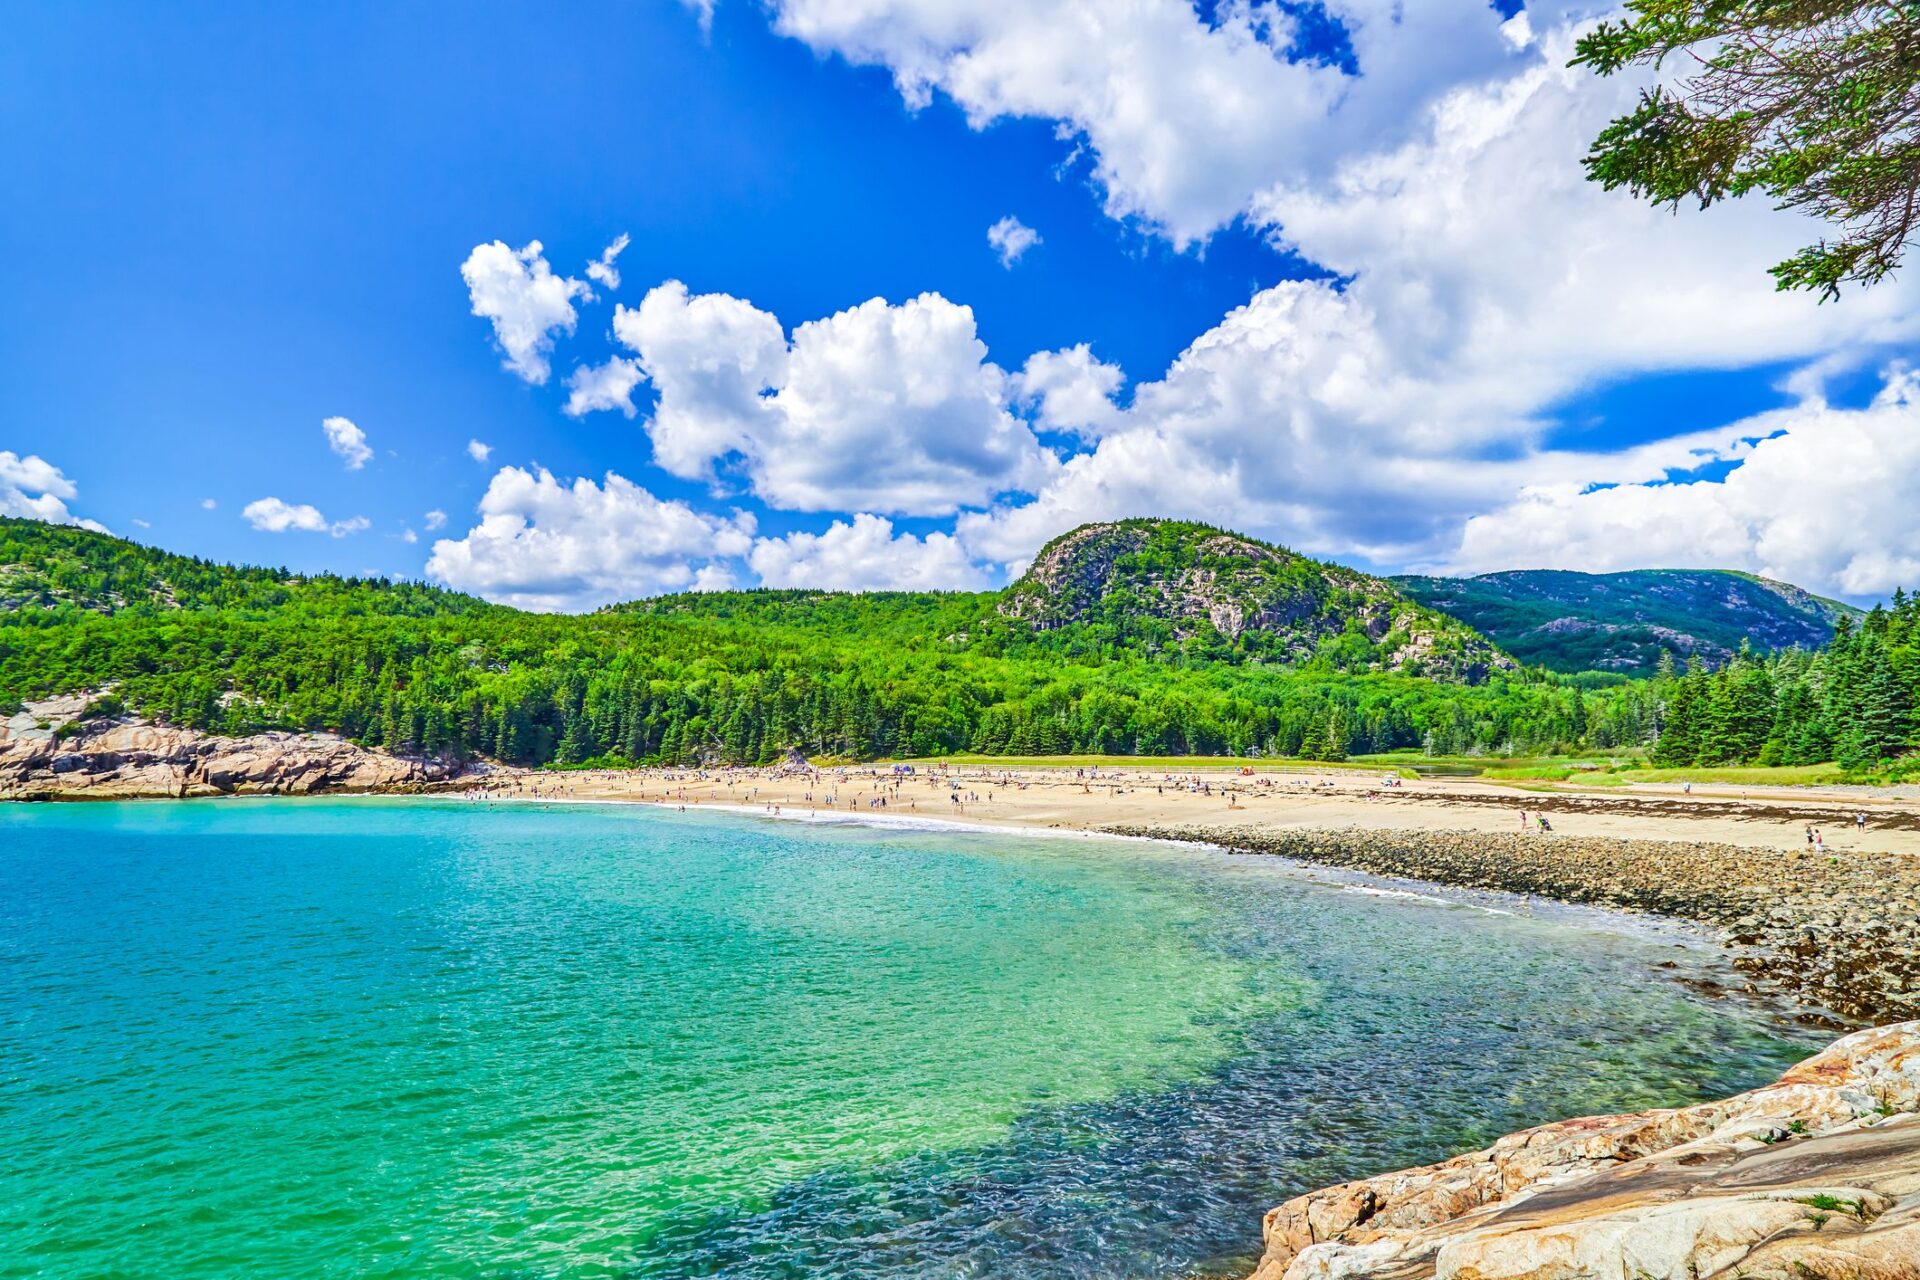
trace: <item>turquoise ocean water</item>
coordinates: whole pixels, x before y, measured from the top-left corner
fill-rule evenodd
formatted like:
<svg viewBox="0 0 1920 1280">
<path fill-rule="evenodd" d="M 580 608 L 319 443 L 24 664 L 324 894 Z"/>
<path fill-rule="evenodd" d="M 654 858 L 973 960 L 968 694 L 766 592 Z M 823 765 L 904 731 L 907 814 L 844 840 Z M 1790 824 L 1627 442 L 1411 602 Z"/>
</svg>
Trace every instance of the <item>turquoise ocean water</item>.
<svg viewBox="0 0 1920 1280">
<path fill-rule="evenodd" d="M 483 806 L 463 801 L 257 801 L 0 807 L 0 1277 L 1159 1277 L 1230 1272 L 1258 1250 L 1260 1213 L 1295 1191 L 1443 1155 L 1559 1115 L 1690 1101 L 1760 1083 L 1814 1042 L 1739 1004 L 1705 1001 L 1676 979 L 1711 972 L 1717 956 L 1652 929 L 1614 927 L 1592 915 L 1382 893 L 1273 861 L 1146 843 L 830 825 L 614 806 Z"/>
</svg>

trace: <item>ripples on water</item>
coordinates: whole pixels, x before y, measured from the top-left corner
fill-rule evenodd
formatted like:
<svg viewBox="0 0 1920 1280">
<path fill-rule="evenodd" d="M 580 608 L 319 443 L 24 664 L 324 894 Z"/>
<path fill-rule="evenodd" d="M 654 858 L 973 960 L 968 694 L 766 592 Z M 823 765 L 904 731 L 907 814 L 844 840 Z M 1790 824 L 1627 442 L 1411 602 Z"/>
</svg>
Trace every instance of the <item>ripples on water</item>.
<svg viewBox="0 0 1920 1280">
<path fill-rule="evenodd" d="M 1362 896 L 1271 861 L 1136 844 L 798 827 L 733 817 L 626 810 L 478 811 L 467 805 L 248 802 L 5 811 L 0 833 L 0 1276 L 167 1276 L 1132 1277 L 1232 1271 L 1257 1250 L 1260 1213 L 1297 1190 L 1433 1158 L 1557 1115 L 1681 1102 L 1753 1085 L 1805 1050 L 1808 1041 L 1736 1005 L 1703 1003 L 1650 966 L 1676 960 L 1685 975 L 1715 961 L 1662 939 L 1396 896 Z"/>
</svg>

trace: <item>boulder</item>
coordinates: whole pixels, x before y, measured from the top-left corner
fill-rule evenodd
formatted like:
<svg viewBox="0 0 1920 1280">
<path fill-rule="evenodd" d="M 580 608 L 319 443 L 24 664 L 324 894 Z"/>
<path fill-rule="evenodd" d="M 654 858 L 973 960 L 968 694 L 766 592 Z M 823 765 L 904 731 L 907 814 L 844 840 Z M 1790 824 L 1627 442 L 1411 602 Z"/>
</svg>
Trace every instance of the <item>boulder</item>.
<svg viewBox="0 0 1920 1280">
<path fill-rule="evenodd" d="M 1561 1121 L 1507 1136 L 1484 1151 L 1297 1196 L 1266 1215 L 1266 1249 L 1253 1280 L 1425 1280 L 1595 1280 L 1599 1277 L 1697 1277 L 1701 1280 L 1920 1277 L 1920 1021 L 1856 1032 L 1792 1069 L 1774 1084 L 1725 1100 L 1683 1108 Z"/>
</svg>

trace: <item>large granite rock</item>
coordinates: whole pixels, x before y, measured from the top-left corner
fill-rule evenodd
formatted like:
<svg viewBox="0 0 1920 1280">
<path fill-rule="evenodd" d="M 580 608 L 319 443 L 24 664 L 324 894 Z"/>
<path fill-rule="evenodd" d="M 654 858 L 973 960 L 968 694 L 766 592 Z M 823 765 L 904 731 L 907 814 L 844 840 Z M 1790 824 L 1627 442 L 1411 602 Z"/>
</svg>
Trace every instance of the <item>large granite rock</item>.
<svg viewBox="0 0 1920 1280">
<path fill-rule="evenodd" d="M 1916 1280 L 1920 1271 L 1920 1021 L 1850 1034 L 1766 1088 L 1694 1107 L 1563 1121 L 1510 1135 L 1484 1151 L 1299 1196 L 1269 1212 L 1265 1222 L 1266 1251 L 1253 1280 L 1718 1280 Z"/>
<path fill-rule="evenodd" d="M 0 796 L 15 798 L 94 796 L 182 796 L 228 794 L 300 794 L 328 790 L 377 790 L 443 781 L 457 773 L 456 766 L 439 760 L 401 757 L 359 746 L 333 734 L 270 732 L 243 738 L 227 738 L 135 720 L 110 718 L 80 719 L 85 700 L 31 704 L 20 714 L 0 723 Z"/>
</svg>

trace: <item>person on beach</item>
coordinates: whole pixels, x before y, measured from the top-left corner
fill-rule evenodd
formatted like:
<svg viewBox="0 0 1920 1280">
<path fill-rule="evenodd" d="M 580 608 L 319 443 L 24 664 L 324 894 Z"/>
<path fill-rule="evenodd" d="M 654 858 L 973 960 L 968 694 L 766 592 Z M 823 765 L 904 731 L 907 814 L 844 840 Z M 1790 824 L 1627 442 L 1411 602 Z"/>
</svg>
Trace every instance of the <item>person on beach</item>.
<svg viewBox="0 0 1920 1280">
<path fill-rule="evenodd" d="M 1864 834 L 1867 827 L 1867 814 L 1863 811 L 1857 811 L 1855 818 L 1855 824 L 1857 833 Z"/>
<path fill-rule="evenodd" d="M 1539 830 L 1543 833 L 1551 834 L 1553 829 L 1549 821 L 1544 813 L 1536 814 Z"/>
</svg>

